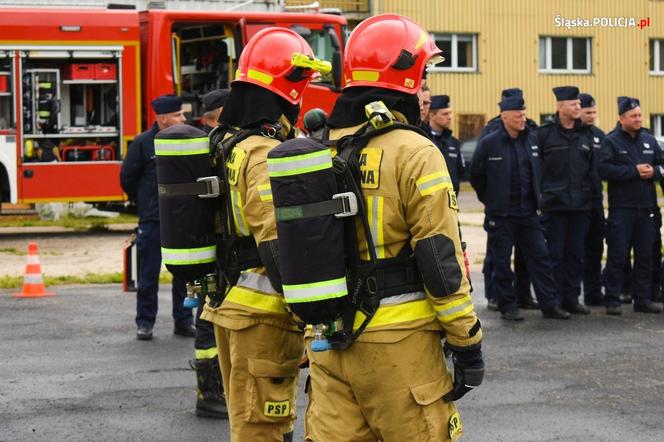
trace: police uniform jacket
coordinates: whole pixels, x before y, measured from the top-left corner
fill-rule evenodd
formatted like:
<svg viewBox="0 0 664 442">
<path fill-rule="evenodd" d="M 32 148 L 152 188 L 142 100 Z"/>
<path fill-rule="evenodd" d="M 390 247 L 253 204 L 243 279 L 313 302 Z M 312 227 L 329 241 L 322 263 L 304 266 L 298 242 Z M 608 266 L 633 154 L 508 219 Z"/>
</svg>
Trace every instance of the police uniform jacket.
<svg viewBox="0 0 664 442">
<path fill-rule="evenodd" d="M 441 234 L 449 246 L 447 253 L 440 256 L 437 265 L 448 277 L 445 297 L 435 297 L 426 286 L 423 292 L 406 293 L 382 299 L 380 305 L 365 331 L 358 337 L 358 341 L 371 342 L 397 342 L 406 334 L 420 330 L 445 330 L 448 343 L 456 347 L 468 347 L 481 343 L 482 332 L 472 304 L 469 282 L 465 275 L 463 254 L 459 236 L 456 197 L 444 158 L 432 141 L 410 130 L 396 129 L 372 138 L 361 153 L 362 191 L 367 207 L 368 220 L 378 259 L 395 258 L 404 247 L 409 246 L 415 251 L 420 241 Z M 337 140 L 346 135 L 354 134 L 362 125 L 330 130 L 330 140 Z M 364 231 L 358 222 L 358 242 L 361 259 L 369 259 Z M 364 314 L 357 312 L 354 329 L 364 321 Z"/>
<path fill-rule="evenodd" d="M 543 124 L 538 128 L 537 135 L 542 167 L 541 190 L 541 208 L 542 212 L 551 211 L 588 211 L 591 207 L 593 180 L 593 156 L 592 137 L 589 128 L 582 125 L 580 120 L 576 120 L 574 128 L 568 130 L 563 128 L 557 115 L 555 121 Z"/>
<path fill-rule="evenodd" d="M 606 136 L 600 149 L 599 168 L 601 178 L 608 181 L 608 195 L 609 207 L 638 208 L 652 208 L 657 206 L 657 200 L 655 182 L 662 179 L 664 175 L 664 161 L 662 153 L 655 138 L 643 128 L 633 138 L 619 126 Z M 652 165 L 655 173 L 652 179 L 648 180 L 640 179 L 636 166 L 645 163 Z"/>
<path fill-rule="evenodd" d="M 589 126 L 591 132 L 593 151 L 594 152 L 593 159 L 593 177 L 592 198 L 595 200 L 602 200 L 603 196 L 602 180 L 599 174 L 598 166 L 599 164 L 599 152 L 602 142 L 606 136 L 604 132 L 596 126 Z"/>
<path fill-rule="evenodd" d="M 226 168 L 230 189 L 232 211 L 229 215 L 236 233 L 240 237 L 253 236 L 257 245 L 277 238 L 276 222 L 269 179 L 267 163 L 267 153 L 282 142 L 277 139 L 259 135 L 252 135 L 234 146 L 226 162 Z M 226 296 L 221 306 L 213 308 L 207 302 L 200 317 L 230 330 L 239 330 L 261 323 L 296 332 L 300 330 L 288 311 L 282 294 L 273 287 L 268 277 L 266 268 L 262 266 L 242 271 L 237 283 Z M 284 137 L 290 131 L 291 127 L 287 119 L 282 117 L 280 121 Z"/>
<path fill-rule="evenodd" d="M 156 122 L 150 129 L 138 135 L 130 144 L 125 158 L 122 165 L 120 175 L 122 188 L 129 198 L 137 203 L 139 222 L 154 221 L 159 221 L 159 211 L 157 181 L 156 160 L 154 143 L 155 137 L 160 130 Z"/>
<path fill-rule="evenodd" d="M 471 184 L 475 190 L 479 200 L 485 205 L 485 211 L 488 215 L 501 216 L 507 216 L 510 208 L 510 190 L 512 181 L 511 172 L 511 165 L 515 154 L 514 142 L 501 124 L 499 130 L 492 131 L 478 142 L 471 164 L 470 177 Z M 519 136 L 524 141 L 529 153 L 528 157 L 530 161 L 532 193 L 535 199 L 535 208 L 538 208 L 540 192 L 541 169 L 538 146 L 535 131 L 527 126 Z"/>
<path fill-rule="evenodd" d="M 465 165 L 463 158 L 460 151 L 460 141 L 452 136 L 452 131 L 448 129 L 445 129 L 439 134 L 429 127 L 429 133 L 432 140 L 444 156 L 449 174 L 453 185 L 454 190 L 458 195 L 461 177 L 464 175 Z"/>
</svg>

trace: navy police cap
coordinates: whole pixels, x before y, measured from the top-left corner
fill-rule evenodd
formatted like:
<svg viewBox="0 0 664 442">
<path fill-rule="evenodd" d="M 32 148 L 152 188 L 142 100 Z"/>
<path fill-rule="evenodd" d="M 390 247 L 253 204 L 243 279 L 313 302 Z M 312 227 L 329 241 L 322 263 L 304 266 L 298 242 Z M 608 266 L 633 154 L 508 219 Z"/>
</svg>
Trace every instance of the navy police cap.
<svg viewBox="0 0 664 442">
<path fill-rule="evenodd" d="M 505 98 L 512 97 L 519 97 L 523 98 L 523 92 L 521 89 L 517 88 L 507 88 L 509 89 L 504 89 L 501 94 L 501 100 L 504 100 Z"/>
<path fill-rule="evenodd" d="M 559 86 L 561 87 L 556 87 L 552 89 L 556 97 L 557 101 L 575 100 L 579 98 L 579 89 L 574 86 Z"/>
<path fill-rule="evenodd" d="M 229 89 L 218 89 L 210 92 L 203 96 L 202 101 L 203 107 L 203 111 L 206 112 L 220 108 L 224 106 L 229 93 Z"/>
<path fill-rule="evenodd" d="M 582 108 L 596 107 L 596 103 L 594 99 L 590 94 L 584 93 L 580 93 L 579 96 L 581 107 Z"/>
<path fill-rule="evenodd" d="M 510 97 L 506 97 L 499 103 L 500 111 L 522 110 L 526 110 L 525 103 L 523 97 L 515 96 Z"/>
<path fill-rule="evenodd" d="M 619 96 L 617 100 L 618 104 L 618 111 L 619 115 L 621 115 L 628 111 L 638 107 L 640 107 L 640 103 L 638 99 L 631 97 L 623 96 Z"/>
<path fill-rule="evenodd" d="M 171 113 L 180 111 L 182 108 L 183 101 L 180 96 L 172 95 L 163 95 L 158 97 L 152 101 L 152 105 L 154 112 L 158 115 Z"/>
<path fill-rule="evenodd" d="M 437 95 L 431 97 L 431 101 L 430 110 L 433 111 L 433 110 L 449 108 L 450 106 L 450 97 L 447 95 Z"/>
</svg>

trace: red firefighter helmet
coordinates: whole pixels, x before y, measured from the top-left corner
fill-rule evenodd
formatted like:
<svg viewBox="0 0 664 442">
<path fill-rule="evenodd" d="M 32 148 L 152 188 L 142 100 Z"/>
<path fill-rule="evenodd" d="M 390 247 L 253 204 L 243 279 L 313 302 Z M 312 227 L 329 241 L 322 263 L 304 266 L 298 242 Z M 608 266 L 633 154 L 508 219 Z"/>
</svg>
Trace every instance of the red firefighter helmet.
<svg viewBox="0 0 664 442">
<path fill-rule="evenodd" d="M 303 91 L 312 79 L 318 76 L 316 63 L 327 63 L 318 61 L 313 58 L 313 51 L 307 42 L 297 33 L 287 28 L 272 27 L 260 31 L 251 38 L 242 52 L 238 62 L 235 81 L 250 83 L 269 90 L 287 100 L 292 104 L 300 104 Z"/>
<path fill-rule="evenodd" d="M 441 51 L 429 33 L 416 23 L 405 17 L 393 14 L 383 14 L 366 19 L 355 28 L 348 39 L 344 59 L 344 69 L 345 87 L 370 86 L 391 89 L 414 95 L 420 87 L 424 70 L 429 63 L 438 63 L 442 61 Z"/>
</svg>

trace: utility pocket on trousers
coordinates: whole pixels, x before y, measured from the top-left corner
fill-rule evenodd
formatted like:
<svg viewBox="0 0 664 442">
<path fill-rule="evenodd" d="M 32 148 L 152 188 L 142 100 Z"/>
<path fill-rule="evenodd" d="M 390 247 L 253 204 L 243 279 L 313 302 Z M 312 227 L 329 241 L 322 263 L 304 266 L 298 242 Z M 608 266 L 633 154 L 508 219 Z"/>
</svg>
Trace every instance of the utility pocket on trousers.
<svg viewBox="0 0 664 442">
<path fill-rule="evenodd" d="M 410 387 L 411 393 L 415 401 L 421 408 L 427 427 L 430 441 L 450 440 L 455 441 L 463 434 L 463 430 L 459 414 L 454 403 L 446 403 L 441 399 L 445 394 L 452 390 L 453 386 L 451 374 L 447 373 L 433 381 L 428 383 Z"/>
<path fill-rule="evenodd" d="M 295 391 L 297 383 L 298 368 L 298 359 L 277 362 L 266 359 L 248 359 L 249 383 L 247 390 L 247 403 L 250 404 L 247 411 L 246 421 L 250 423 L 274 423 L 286 420 L 295 416 Z"/>
</svg>

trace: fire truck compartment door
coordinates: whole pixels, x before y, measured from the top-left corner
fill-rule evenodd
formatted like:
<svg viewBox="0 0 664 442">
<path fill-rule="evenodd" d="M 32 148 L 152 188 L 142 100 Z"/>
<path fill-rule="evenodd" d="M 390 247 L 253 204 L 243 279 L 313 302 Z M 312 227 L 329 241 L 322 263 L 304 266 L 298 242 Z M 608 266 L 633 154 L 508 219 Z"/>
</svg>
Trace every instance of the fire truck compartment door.
<svg viewBox="0 0 664 442">
<path fill-rule="evenodd" d="M 125 199 L 120 183 L 121 162 L 110 161 L 106 162 L 63 162 L 41 163 L 24 163 L 19 168 L 19 177 L 21 188 L 21 202 L 26 203 L 57 201 L 84 201 L 88 202 L 121 200 Z"/>
</svg>

